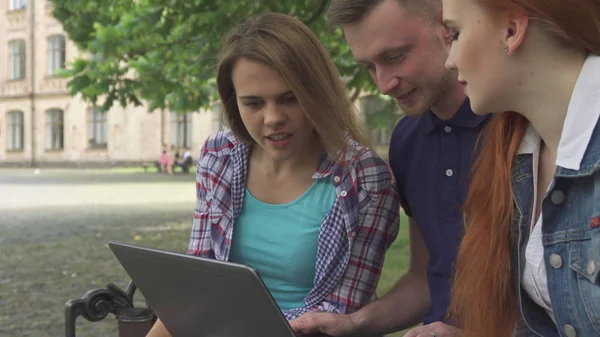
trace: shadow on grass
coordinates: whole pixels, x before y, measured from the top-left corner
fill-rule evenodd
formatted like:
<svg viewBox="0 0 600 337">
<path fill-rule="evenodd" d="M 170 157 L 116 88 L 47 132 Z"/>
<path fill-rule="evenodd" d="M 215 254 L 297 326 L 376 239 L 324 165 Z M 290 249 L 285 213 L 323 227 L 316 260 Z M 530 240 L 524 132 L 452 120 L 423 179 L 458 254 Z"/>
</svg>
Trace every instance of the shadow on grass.
<svg viewBox="0 0 600 337">
<path fill-rule="evenodd" d="M 13 239 L 0 245 L 0 269 L 2 273 L 0 283 L 0 336 L 13 337 L 21 336 L 50 337 L 64 336 L 64 312 L 65 304 L 69 299 L 80 298 L 89 290 L 103 288 L 110 282 L 124 289 L 130 280 L 107 246 L 107 242 L 111 240 L 148 246 L 185 253 L 191 224 L 187 222 L 163 224 L 158 226 L 140 227 L 129 229 L 125 227 L 95 230 L 88 233 L 74 236 L 67 235 L 52 241 L 38 243 L 25 239 Z M 100 322 L 91 323 L 82 318 L 78 319 L 77 336 L 97 337 L 116 336 L 116 322 L 112 316 Z"/>
<path fill-rule="evenodd" d="M 107 241 L 112 240 L 179 252 L 186 252 L 190 229 L 190 221 L 178 221 L 172 222 L 156 219 L 145 226 L 118 226 L 94 227 L 87 230 L 73 231 L 74 235 L 65 232 L 48 240 L 21 238 L 13 232 L 0 234 L 5 239 L 0 244 L 0 272 L 0 336 L 13 337 L 51 337 L 64 336 L 64 307 L 68 300 L 82 297 L 89 290 L 105 287 L 107 283 L 113 283 L 124 289 L 130 280 L 107 246 Z M 408 265 L 408 235 L 405 227 L 407 223 L 403 221 L 400 235 L 388 252 L 383 273 L 379 285 L 379 294 L 383 296 L 405 271 Z M 92 323 L 80 318 L 77 323 L 77 337 L 98 337 L 117 336 L 115 317 L 110 316 L 103 321 Z M 66 228 L 71 228 L 72 224 L 65 224 Z M 390 336 L 402 336 L 401 332 Z M 136 301 L 141 306 L 141 298 Z"/>
</svg>

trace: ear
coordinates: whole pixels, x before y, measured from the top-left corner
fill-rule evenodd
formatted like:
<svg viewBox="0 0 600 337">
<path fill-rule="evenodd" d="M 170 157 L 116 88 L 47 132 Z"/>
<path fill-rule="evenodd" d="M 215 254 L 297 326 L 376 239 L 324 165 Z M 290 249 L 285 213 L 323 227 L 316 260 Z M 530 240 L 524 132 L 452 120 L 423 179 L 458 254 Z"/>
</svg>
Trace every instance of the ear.
<svg viewBox="0 0 600 337">
<path fill-rule="evenodd" d="M 445 25 L 441 25 L 441 30 L 442 28 L 441 35 L 442 39 L 446 44 L 447 45 L 451 45 L 453 41 L 453 34 L 449 27 L 448 27 Z"/>
<path fill-rule="evenodd" d="M 510 11 L 508 14 L 508 23 L 505 38 L 505 44 L 508 56 L 514 54 L 518 48 L 522 45 L 525 39 L 528 30 L 529 18 L 526 14 L 521 11 Z"/>
<path fill-rule="evenodd" d="M 439 28 L 438 33 L 439 33 L 442 40 L 445 44 L 450 45 L 452 42 L 452 33 L 450 29 L 443 23 L 443 12 L 442 8 L 440 8 L 437 13 L 435 17 L 435 22 L 436 24 Z"/>
</svg>

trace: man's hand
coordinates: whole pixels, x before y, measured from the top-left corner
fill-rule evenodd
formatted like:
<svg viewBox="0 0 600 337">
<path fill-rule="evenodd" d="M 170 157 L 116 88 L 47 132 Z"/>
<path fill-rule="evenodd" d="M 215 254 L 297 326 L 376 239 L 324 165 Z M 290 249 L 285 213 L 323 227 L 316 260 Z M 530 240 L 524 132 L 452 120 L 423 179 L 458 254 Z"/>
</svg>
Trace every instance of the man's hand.
<svg viewBox="0 0 600 337">
<path fill-rule="evenodd" d="M 445 324 L 441 322 L 435 322 L 428 325 L 420 326 L 413 329 L 406 333 L 403 337 L 461 337 L 461 331 L 454 327 Z"/>
<path fill-rule="evenodd" d="M 343 336 L 346 337 L 354 336 L 356 334 L 357 324 L 350 315 L 335 314 L 320 312 L 308 312 L 289 322 L 295 333 L 299 335 L 316 335 L 321 334 L 339 337 Z"/>
</svg>

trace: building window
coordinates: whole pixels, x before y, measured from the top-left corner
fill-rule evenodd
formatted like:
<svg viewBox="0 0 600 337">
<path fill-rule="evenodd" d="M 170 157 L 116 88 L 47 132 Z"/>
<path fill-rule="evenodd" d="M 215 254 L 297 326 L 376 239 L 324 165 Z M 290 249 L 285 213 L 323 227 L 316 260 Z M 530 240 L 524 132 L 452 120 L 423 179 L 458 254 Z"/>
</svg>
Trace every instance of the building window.
<svg viewBox="0 0 600 337">
<path fill-rule="evenodd" d="M 24 125 L 23 112 L 19 111 L 11 111 L 7 113 L 7 150 L 12 151 L 19 151 L 23 150 L 23 141 Z"/>
<path fill-rule="evenodd" d="M 58 73 L 58 71 L 65 68 L 65 40 L 64 36 L 60 35 L 55 35 L 48 37 L 47 44 L 48 42 L 47 57 L 47 76 L 56 76 Z"/>
<path fill-rule="evenodd" d="M 13 40 L 8 43 L 9 55 L 9 80 L 19 80 L 25 78 L 26 62 L 25 40 Z"/>
<path fill-rule="evenodd" d="M 8 0 L 9 6 L 8 10 L 10 11 L 14 11 L 24 9 L 26 8 L 26 0 Z"/>
<path fill-rule="evenodd" d="M 63 141 L 64 139 L 64 132 L 63 111 L 56 109 L 52 109 L 47 111 L 46 112 L 46 150 L 59 150 L 63 149 L 64 145 Z"/>
<path fill-rule="evenodd" d="M 107 148 L 107 112 L 98 107 L 88 109 L 88 147 L 93 148 Z"/>
<path fill-rule="evenodd" d="M 224 123 L 223 124 L 222 113 L 223 106 L 221 103 L 217 103 L 212 105 L 212 128 L 211 132 L 216 132 L 228 129 Z"/>
<path fill-rule="evenodd" d="M 192 143 L 192 113 L 181 114 L 175 113 L 171 113 L 171 144 L 178 148 L 182 148 L 191 147 Z"/>
</svg>

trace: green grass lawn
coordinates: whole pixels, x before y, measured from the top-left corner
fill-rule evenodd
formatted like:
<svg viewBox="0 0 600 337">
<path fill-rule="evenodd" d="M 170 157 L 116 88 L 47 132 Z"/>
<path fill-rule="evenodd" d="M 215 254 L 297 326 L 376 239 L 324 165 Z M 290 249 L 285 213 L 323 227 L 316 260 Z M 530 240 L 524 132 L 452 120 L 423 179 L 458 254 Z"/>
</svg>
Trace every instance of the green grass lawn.
<svg viewBox="0 0 600 337">
<path fill-rule="evenodd" d="M 77 226 L 71 226 L 66 212 L 55 215 L 61 218 L 61 225 L 39 239 L 31 236 L 31 229 L 26 228 L 0 229 L 0 236 L 4 240 L 0 246 L 0 256 L 8 257 L 0 260 L 0 295 L 0 336 L 21 336 L 52 337 L 64 334 L 64 304 L 68 299 L 79 298 L 88 290 L 104 287 L 109 281 L 124 288 L 129 279 L 105 244 L 109 239 L 167 250 L 184 252 L 189 238 L 189 223 L 176 221 L 159 225 L 149 219 L 143 220 L 147 225 L 134 225 L 117 214 L 104 217 L 99 224 L 91 219 Z M 379 297 L 386 293 L 405 272 L 408 267 L 409 250 L 408 243 L 408 222 L 403 216 L 398 237 L 386 255 L 385 264 L 378 288 Z M 78 336 L 116 336 L 116 323 L 114 317 L 110 316 L 101 322 L 91 323 L 79 318 L 77 324 Z M 403 336 L 402 332 L 390 336 Z"/>
<path fill-rule="evenodd" d="M 407 271 L 409 264 L 409 244 L 408 221 L 405 215 L 402 212 L 400 231 L 397 238 L 386 254 L 384 266 L 378 287 L 378 293 L 379 297 L 383 296 L 400 278 Z M 406 331 L 388 335 L 389 336 L 403 336 Z M 388 313 L 393 315 L 395 313 Z"/>
<path fill-rule="evenodd" d="M 381 295 L 385 294 L 407 270 L 409 265 L 409 246 L 408 225 L 408 221 L 405 215 L 402 213 L 400 231 L 397 238 L 386 254 L 384 266 L 377 292 Z"/>
</svg>

